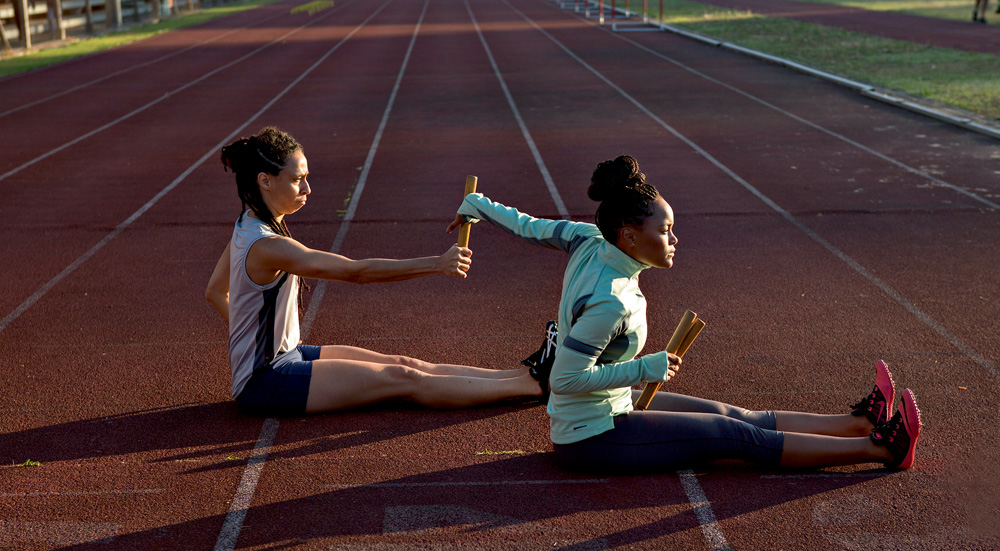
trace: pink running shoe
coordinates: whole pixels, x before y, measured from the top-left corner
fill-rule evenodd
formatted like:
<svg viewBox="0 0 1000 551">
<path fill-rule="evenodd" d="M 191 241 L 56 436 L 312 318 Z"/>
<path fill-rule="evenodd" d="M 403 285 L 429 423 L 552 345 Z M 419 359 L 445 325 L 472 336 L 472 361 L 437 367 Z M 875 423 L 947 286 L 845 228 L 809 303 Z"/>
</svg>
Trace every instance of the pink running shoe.
<svg viewBox="0 0 1000 551">
<path fill-rule="evenodd" d="M 864 415 L 876 427 L 886 423 L 890 417 L 895 398 L 895 391 L 893 378 L 886 363 L 880 359 L 876 364 L 876 376 L 875 385 L 871 393 L 856 404 L 851 407 L 851 414 L 857 416 Z"/>
<path fill-rule="evenodd" d="M 894 459 L 886 464 L 888 468 L 899 468 L 903 469 L 913 467 L 916 445 L 922 424 L 920 412 L 915 401 L 915 397 L 910 389 L 904 389 L 902 396 L 902 406 L 887 423 L 872 430 L 870 439 L 877 444 L 886 446 L 892 454 Z"/>
</svg>

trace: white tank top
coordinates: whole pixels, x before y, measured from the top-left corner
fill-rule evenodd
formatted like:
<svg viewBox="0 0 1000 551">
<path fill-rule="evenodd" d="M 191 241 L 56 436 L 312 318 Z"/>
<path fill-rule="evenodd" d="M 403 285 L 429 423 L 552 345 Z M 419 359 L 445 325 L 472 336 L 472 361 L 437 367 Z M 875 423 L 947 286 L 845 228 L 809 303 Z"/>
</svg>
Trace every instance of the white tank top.
<svg viewBox="0 0 1000 551">
<path fill-rule="evenodd" d="M 298 311 L 299 277 L 282 271 L 273 282 L 265 285 L 258 285 L 251 280 L 246 271 L 246 256 L 252 245 L 261 238 L 278 235 L 265 223 L 250 216 L 248 211 L 236 222 L 230 248 L 229 323 L 230 332 L 228 344 L 229 358 L 232 374 L 232 397 L 238 396 L 253 371 L 286 352 L 293 350 L 299 344 L 300 334 Z"/>
</svg>

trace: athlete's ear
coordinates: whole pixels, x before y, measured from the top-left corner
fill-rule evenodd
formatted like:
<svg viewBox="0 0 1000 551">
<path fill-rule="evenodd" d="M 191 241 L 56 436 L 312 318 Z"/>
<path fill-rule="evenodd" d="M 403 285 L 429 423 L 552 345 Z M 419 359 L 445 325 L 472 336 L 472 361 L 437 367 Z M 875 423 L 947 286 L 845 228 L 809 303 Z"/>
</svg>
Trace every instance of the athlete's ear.
<svg viewBox="0 0 1000 551">
<path fill-rule="evenodd" d="M 619 233 L 619 239 L 618 243 L 623 247 L 634 247 L 635 243 L 636 234 L 635 229 L 627 225 L 620 228 Z"/>
</svg>

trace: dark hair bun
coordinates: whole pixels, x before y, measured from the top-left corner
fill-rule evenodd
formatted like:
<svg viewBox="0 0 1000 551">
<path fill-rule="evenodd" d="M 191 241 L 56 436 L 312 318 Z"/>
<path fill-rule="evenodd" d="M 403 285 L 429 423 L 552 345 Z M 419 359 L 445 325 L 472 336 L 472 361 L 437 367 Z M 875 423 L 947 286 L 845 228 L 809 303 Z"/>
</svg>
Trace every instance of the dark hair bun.
<svg viewBox="0 0 1000 551">
<path fill-rule="evenodd" d="M 627 155 L 622 155 L 613 160 L 609 160 L 599 164 L 593 173 L 591 179 L 591 184 L 588 189 L 588 197 L 595 201 L 602 202 L 610 197 L 618 195 L 625 189 L 633 188 L 645 182 L 645 176 L 640 170 L 636 159 Z"/>
</svg>

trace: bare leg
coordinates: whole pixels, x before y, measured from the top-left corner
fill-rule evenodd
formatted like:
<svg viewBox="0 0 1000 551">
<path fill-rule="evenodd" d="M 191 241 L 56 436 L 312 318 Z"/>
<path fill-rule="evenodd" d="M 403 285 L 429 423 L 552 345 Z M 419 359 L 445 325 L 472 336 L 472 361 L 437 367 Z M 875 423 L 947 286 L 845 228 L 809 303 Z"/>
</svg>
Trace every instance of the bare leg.
<svg viewBox="0 0 1000 551">
<path fill-rule="evenodd" d="M 788 433 L 794 433 L 843 437 L 867 437 L 874 427 L 868 419 L 863 416 L 854 416 L 849 414 L 835 415 L 830 415 L 785 411 L 775 411 L 776 430 Z"/>
<path fill-rule="evenodd" d="M 525 372 L 523 376 L 511 378 L 495 379 L 450 375 L 433 375 L 407 366 L 348 360 L 332 360 L 320 359 L 314 360 L 306 408 L 307 413 L 349 409 L 393 399 L 405 400 L 433 408 L 448 409 L 470 407 L 521 396 L 541 396 L 541 389 L 536 381 Z"/>
<path fill-rule="evenodd" d="M 783 449 L 779 466 L 786 468 L 810 468 L 845 465 L 873 462 L 885 462 L 892 459 L 891 452 L 885 447 L 876 445 L 868 437 L 846 438 L 809 434 L 785 433 Z"/>
<path fill-rule="evenodd" d="M 447 364 L 435 364 L 417 359 L 399 355 L 388 355 L 357 347 L 338 345 L 328 345 L 322 347 L 320 359 L 342 359 L 390 365 L 403 365 L 426 373 L 438 375 L 454 375 L 479 378 L 494 379 L 505 379 L 523 377 L 528 371 L 526 367 L 510 370 L 488 369 L 470 366 Z"/>
</svg>

